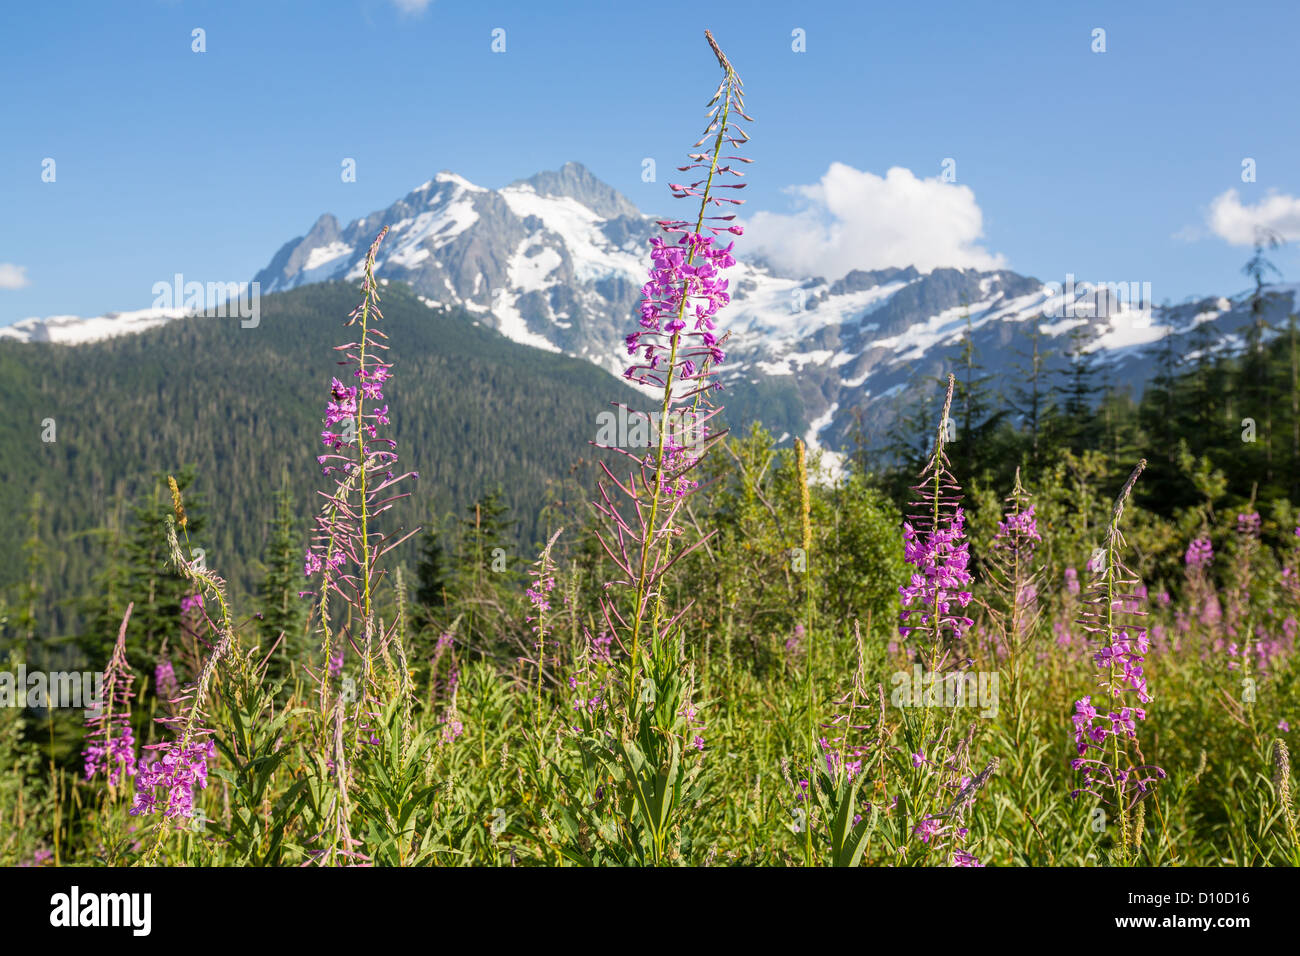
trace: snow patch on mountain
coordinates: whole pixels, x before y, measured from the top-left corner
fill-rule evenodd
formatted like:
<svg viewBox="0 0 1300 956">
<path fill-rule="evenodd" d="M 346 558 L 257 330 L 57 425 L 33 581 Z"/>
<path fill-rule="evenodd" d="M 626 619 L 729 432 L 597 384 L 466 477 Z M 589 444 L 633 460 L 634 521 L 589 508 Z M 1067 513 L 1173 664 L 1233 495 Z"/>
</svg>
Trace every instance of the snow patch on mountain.
<svg viewBox="0 0 1300 956">
<path fill-rule="evenodd" d="M 31 317 L 1 328 L 0 338 L 23 342 L 46 342 L 65 345 L 79 345 L 146 331 L 188 314 L 184 309 L 150 309 L 122 312 L 112 312 L 96 317 L 81 317 L 73 315 L 54 316 L 45 318 Z"/>
<path fill-rule="evenodd" d="M 792 412 L 781 430 L 806 435 L 810 447 L 843 448 L 856 415 L 877 426 L 908 401 L 917 384 L 947 373 L 969 331 L 980 365 L 1000 384 L 1016 380 L 1032 327 L 1038 329 L 1049 366 L 1075 345 L 1072 334 L 1084 332 L 1084 350 L 1139 386 L 1153 372 L 1151 354 L 1165 339 L 1185 357 L 1199 348 L 1232 349 L 1251 317 L 1243 294 L 1139 311 L 1067 286 L 1043 283 L 1007 270 L 896 267 L 828 277 L 780 275 L 746 253 L 746 237 L 735 240 L 739 263 L 727 273 L 732 303 L 719 315 L 729 360 L 719 369 L 726 384 L 771 387 Z M 321 215 L 306 234 L 283 244 L 255 279 L 263 295 L 327 280 L 358 281 L 366 252 L 381 227 L 391 229 L 376 262 L 380 281 L 407 282 L 428 308 L 459 308 L 517 343 L 580 357 L 620 376 L 627 361 L 625 336 L 636 327 L 641 289 L 648 276 L 648 240 L 661 233 L 653 219 L 578 163 L 571 163 L 496 190 L 443 170 L 389 206 L 343 226 L 330 214 Z M 77 344 L 150 329 L 185 313 L 150 309 L 84 319 L 72 316 L 24 320 L 0 331 L 2 339 Z M 1300 285 L 1278 285 L 1269 321 L 1282 322 L 1300 293 Z"/>
</svg>

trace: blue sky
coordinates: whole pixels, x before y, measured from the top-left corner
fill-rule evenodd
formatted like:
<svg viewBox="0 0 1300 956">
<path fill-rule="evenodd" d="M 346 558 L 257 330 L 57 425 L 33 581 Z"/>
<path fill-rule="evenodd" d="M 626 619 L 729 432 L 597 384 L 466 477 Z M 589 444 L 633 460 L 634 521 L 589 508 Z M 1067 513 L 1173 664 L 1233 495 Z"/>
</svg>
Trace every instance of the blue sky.
<svg viewBox="0 0 1300 956">
<path fill-rule="evenodd" d="M 1150 3 L 721 4 L 342 0 L 338 2 L 141 2 L 6 4 L 0 16 L 4 135 L 0 142 L 0 325 L 30 316 L 146 308 L 153 284 L 178 272 L 202 281 L 251 279 L 283 242 L 305 233 L 323 211 L 346 221 L 385 206 L 444 167 L 491 188 L 575 158 L 651 213 L 667 211 L 667 172 L 698 134 L 718 70 L 701 35 L 710 26 L 743 76 L 753 116 L 749 202 L 758 242 L 774 256 L 827 276 L 901 256 L 998 263 L 1044 280 L 1150 281 L 1155 301 L 1238 291 L 1256 222 L 1300 240 L 1300 128 L 1294 120 L 1294 48 L 1300 17 L 1295 4 Z M 1295 240 L 1274 257 L 1290 282 L 1300 278 Z M 658 183 L 640 181 L 645 156 L 659 163 Z M 358 182 L 341 182 L 340 162 L 356 159 Z M 206 53 L 191 52 L 191 30 L 206 30 Z M 506 53 L 491 52 L 492 29 L 506 30 Z M 955 160 L 956 184 L 938 182 L 946 158 Z M 42 160 L 55 159 L 56 182 L 42 182 Z M 1241 181 L 1244 158 L 1255 160 L 1256 182 Z M 1106 53 L 1091 50 L 1095 28 L 1105 29 Z M 805 31 L 806 52 L 791 50 L 794 29 Z"/>
</svg>

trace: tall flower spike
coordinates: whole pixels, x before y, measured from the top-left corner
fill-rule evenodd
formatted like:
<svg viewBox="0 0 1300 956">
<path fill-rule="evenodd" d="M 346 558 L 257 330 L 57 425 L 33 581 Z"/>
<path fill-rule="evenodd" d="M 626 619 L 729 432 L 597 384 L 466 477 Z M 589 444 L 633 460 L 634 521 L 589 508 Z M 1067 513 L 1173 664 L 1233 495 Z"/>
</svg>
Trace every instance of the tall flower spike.
<svg viewBox="0 0 1300 956">
<path fill-rule="evenodd" d="M 537 638 L 534 646 L 536 653 L 535 665 L 537 670 L 536 687 L 536 706 L 534 716 L 534 729 L 539 732 L 542 708 L 543 682 L 545 671 L 548 612 L 551 608 L 550 593 L 555 587 L 555 566 L 552 550 L 563 529 L 559 528 L 553 533 L 528 574 L 532 580 L 526 592 L 533 613 L 526 618 Z"/>
<path fill-rule="evenodd" d="M 320 494 L 324 501 L 315 519 L 315 534 L 305 557 L 304 572 L 309 577 L 320 575 L 315 608 L 322 634 L 321 710 L 326 710 L 328 679 L 325 670 L 348 645 L 362 661 L 362 695 L 372 692 L 375 643 L 386 644 L 399 624 L 396 618 L 385 634 L 377 634 L 373 598 L 384 571 L 380 562 L 383 556 L 416 533 L 418 528 L 399 536 L 375 530 L 373 521 L 409 493 L 396 492 L 396 486 L 415 472 L 396 475 L 396 441 L 380 434 L 380 428 L 392 425 L 383 389 L 392 377 L 393 363 L 383 360 L 389 348 L 384 333 L 376 327 L 383 318 L 374 270 L 378 248 L 389 230 L 386 226 L 375 238 L 364 259 L 361 301 L 343 326 L 358 329 L 355 340 L 334 347 L 344 355 L 340 365 L 352 367 L 353 385 L 334 377 L 331 382 L 320 440 L 326 449 L 316 458 L 326 476 L 336 475 L 334 488 Z M 337 595 L 352 608 L 336 638 L 329 616 L 329 594 Z"/>
<path fill-rule="evenodd" d="M 96 713 L 87 719 L 86 748 L 83 752 L 85 781 L 89 781 L 100 772 L 107 776 L 110 788 L 116 788 L 123 775 L 135 776 L 134 751 L 135 742 L 130 721 L 134 676 L 126 657 L 125 642 L 128 623 L 133 609 L 133 601 L 126 609 L 108 666 L 105 671 Z"/>
<path fill-rule="evenodd" d="M 652 239 L 650 280 L 643 286 L 639 329 L 627 335 L 627 354 L 635 358 L 624 374 L 630 381 L 670 393 L 674 382 L 682 383 L 679 398 L 689 398 L 708 388 L 721 388 L 720 383 L 709 384 L 710 372 L 726 359 L 713 317 L 730 302 L 729 283 L 720 273 L 736 263 L 731 253 L 734 240 L 722 248 L 715 243 L 719 234 L 743 235 L 732 207 L 743 205 L 743 200 L 715 194 L 722 189 L 741 190 L 747 183 L 724 181 L 743 178 L 745 174 L 733 164 L 753 161 L 737 154 L 750 137 L 735 123 L 736 116 L 753 121 L 744 111 L 743 84 L 709 31 L 705 35 L 725 74 L 707 107 L 709 121 L 702 137 L 691 148 L 697 149 L 713 137 L 710 152 L 688 152 L 689 163 L 676 169 L 696 178 L 689 182 L 668 184 L 674 198 L 698 199 L 700 207 L 694 223 L 676 218 L 658 222 L 666 234 L 681 236 L 674 242 Z M 737 152 L 723 155 L 727 147 Z"/>
<path fill-rule="evenodd" d="M 681 832 L 679 818 L 701 769 L 701 748 L 691 666 L 686 661 L 685 634 L 680 625 L 691 604 L 674 611 L 665 608 L 666 576 L 676 562 L 704 544 L 714 533 L 687 534 L 696 526 L 678 520 L 686 501 L 699 485 L 691 475 L 722 433 L 709 426 L 721 408 L 710 404 L 709 394 L 721 386 L 711 380 L 725 357 L 715 319 L 731 298 L 720 271 L 734 265 L 730 244 L 719 249 L 714 242 L 719 233 L 741 234 L 728 207 L 741 203 L 717 193 L 744 185 L 724 181 L 742 175 L 724 149 L 741 147 L 748 137 L 734 121 L 745 117 L 740 79 L 711 35 L 705 34 L 724 74 L 709 104 L 707 129 L 693 150 L 712 138 L 709 151 L 689 154 L 686 182 L 669 184 L 674 196 L 699 202 L 695 221 L 665 220 L 660 224 L 671 240 L 652 238 L 652 265 L 641 303 L 639 329 L 627 336 L 628 353 L 635 357 L 625 377 L 658 397 L 658 412 L 642 413 L 652 426 L 651 448 L 631 450 L 596 444 L 628 459 L 626 478 L 616 474 L 604 460 L 595 502 L 598 542 L 618 571 L 605 585 L 600 602 L 606 628 L 628 655 L 620 667 L 625 705 L 614 714 L 624 722 L 619 735 L 596 733 L 591 720 L 578 720 L 581 744 L 624 779 L 629 799 L 618 801 L 629 838 L 624 848 L 638 858 L 660 864 L 670 852 L 669 841 Z"/>
<path fill-rule="evenodd" d="M 902 603 L 899 632 L 906 640 L 921 634 L 926 644 L 917 650 L 927 655 L 931 669 L 958 647 L 965 632 L 974 623 L 963 611 L 970 603 L 969 543 L 965 539 L 961 489 L 950 470 L 946 452 L 955 379 L 949 374 L 942 418 L 937 429 L 934 450 L 920 474 L 920 482 L 912 488 L 914 495 L 910 512 L 904 524 L 905 560 L 915 568 L 908 584 L 899 587 Z"/>
<path fill-rule="evenodd" d="M 135 799 L 130 811 L 132 815 L 160 814 L 161 818 L 154 827 L 152 843 L 145 852 L 144 861 L 150 864 L 161 846 L 166 821 L 195 816 L 194 790 L 206 788 L 209 762 L 215 758 L 215 747 L 210 731 L 204 727 L 207 701 L 219 664 L 234 651 L 236 667 L 246 666 L 240 654 L 231 611 L 226 595 L 226 583 L 215 572 L 189 561 L 181 550 L 173 517 L 168 516 L 165 523 L 168 547 L 173 564 L 194 585 L 214 598 L 219 622 L 204 616 L 216 637 L 196 679 L 175 702 L 180 708 L 175 714 L 155 719 L 173 732 L 173 740 L 144 747 L 157 758 L 142 756 L 137 767 Z"/>
<path fill-rule="evenodd" d="M 1092 640 L 1102 700 L 1094 703 L 1092 694 L 1077 700 L 1073 717 L 1076 756 L 1070 765 L 1082 774 L 1083 784 L 1072 796 L 1087 792 L 1118 809 L 1121 827 L 1120 854 L 1128 855 L 1130 844 L 1130 812 L 1138 801 L 1149 794 L 1152 783 L 1167 776 L 1162 769 L 1144 764 L 1138 741 L 1136 725 L 1147 717 L 1143 706 L 1152 700 L 1142 666 L 1150 646 L 1136 575 L 1123 564 L 1124 540 L 1119 523 L 1133 487 L 1147 463 L 1142 458 L 1132 472 L 1117 499 L 1102 544 L 1089 563 L 1093 575 L 1079 623 Z"/>
<path fill-rule="evenodd" d="M 1002 633 L 1004 649 L 1008 656 L 1018 721 L 1022 689 L 1021 680 L 1025 650 L 1041 613 L 1036 594 L 1042 571 L 1034 562 L 1035 548 L 1042 539 L 1037 528 L 1035 508 L 1021 483 L 1020 468 L 1016 469 L 1013 491 L 1006 499 L 1008 509 L 999 525 L 986 559 L 989 583 L 1000 598 L 1000 606 L 994 609 L 994 617 Z"/>
<path fill-rule="evenodd" d="M 607 626 L 629 653 L 629 679 L 634 681 L 647 633 L 660 638 L 682 613 L 663 623 L 660 581 L 671 565 L 707 540 L 707 535 L 673 554 L 672 542 L 683 532 L 675 522 L 685 499 L 698 485 L 689 475 L 723 433 L 710 429 L 710 422 L 722 409 L 709 401 L 709 393 L 722 387 L 713 380 L 725 356 L 715 317 L 730 301 L 728 282 L 720 273 L 735 264 L 731 244 L 716 246 L 718 234 L 742 235 L 733 209 L 744 201 L 716 194 L 722 189 L 742 190 L 745 184 L 725 181 L 745 176 L 736 164 L 751 162 L 737 153 L 749 138 L 735 118 L 752 119 L 744 112 L 743 83 L 709 31 L 705 35 L 725 74 L 707 105 L 708 124 L 693 150 L 712 140 L 708 152 L 688 152 L 689 163 L 678 168 L 688 181 L 669 184 L 673 196 L 699 202 L 695 220 L 667 219 L 658 223 L 673 241 L 657 237 L 651 240 L 651 271 L 642 293 L 639 328 L 627 336 L 627 353 L 634 358 L 624 376 L 661 397 L 657 416 L 619 406 L 628 414 L 648 418 L 655 439 L 645 454 L 593 443 L 628 458 L 631 466 L 625 480 L 601 462 L 607 481 L 600 481 L 595 509 L 602 524 L 601 544 L 622 575 L 608 585 L 631 588 L 633 605 L 629 617 L 610 600 L 602 601 Z"/>
</svg>

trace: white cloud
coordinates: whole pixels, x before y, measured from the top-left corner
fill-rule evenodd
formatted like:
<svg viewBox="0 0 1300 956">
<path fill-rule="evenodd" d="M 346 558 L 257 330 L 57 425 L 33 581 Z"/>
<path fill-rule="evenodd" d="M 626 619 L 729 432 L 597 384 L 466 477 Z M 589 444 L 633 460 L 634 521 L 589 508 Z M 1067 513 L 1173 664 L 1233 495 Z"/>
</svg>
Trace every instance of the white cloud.
<svg viewBox="0 0 1300 956">
<path fill-rule="evenodd" d="M 1212 232 L 1232 245 L 1249 246 L 1255 242 L 1257 229 L 1262 227 L 1279 235 L 1286 240 L 1300 239 L 1300 198 L 1272 191 L 1253 205 L 1243 204 L 1236 189 L 1229 189 L 1212 200 L 1207 217 L 1207 224 Z"/>
<path fill-rule="evenodd" d="M 424 12 L 431 4 L 433 0 L 393 0 L 394 4 L 402 14 L 416 15 Z"/>
<path fill-rule="evenodd" d="M 893 167 L 882 177 L 835 161 L 817 184 L 790 187 L 787 191 L 803 199 L 806 207 L 791 214 L 758 212 L 746 224 L 746 234 L 776 267 L 793 272 L 839 278 L 851 270 L 913 266 L 926 273 L 936 267 L 996 269 L 1006 265 L 1003 256 L 992 254 L 977 242 L 983 235 L 982 213 L 970 188 L 933 179 L 919 179 L 907 168 Z"/>
<path fill-rule="evenodd" d="M 30 284 L 26 274 L 26 267 L 8 263 L 0 263 L 0 290 L 11 290 L 23 288 Z"/>
</svg>

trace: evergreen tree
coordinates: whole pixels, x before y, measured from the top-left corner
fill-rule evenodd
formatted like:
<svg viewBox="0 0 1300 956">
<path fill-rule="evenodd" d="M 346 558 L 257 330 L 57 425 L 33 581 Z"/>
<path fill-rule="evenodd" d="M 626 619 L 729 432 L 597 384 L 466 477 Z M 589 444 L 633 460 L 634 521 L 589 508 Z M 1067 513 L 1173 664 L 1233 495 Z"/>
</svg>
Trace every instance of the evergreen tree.
<svg viewBox="0 0 1300 956">
<path fill-rule="evenodd" d="M 1014 364 L 1023 384 L 1013 388 L 1012 407 L 1019 415 L 1028 431 L 1031 461 L 1037 463 L 1039 459 L 1041 424 L 1046 412 L 1046 360 L 1049 353 L 1041 347 L 1041 316 L 1033 318 L 1030 334 L 1031 350 L 1027 352 L 1017 351 L 1028 362 Z"/>
<path fill-rule="evenodd" d="M 989 384 L 992 378 L 978 361 L 973 336 L 973 326 L 968 307 L 964 313 L 965 328 L 954 370 L 956 382 L 954 396 L 955 411 L 960 417 L 955 437 L 952 457 L 959 482 L 967 482 L 971 476 L 990 468 L 998 468 L 999 463 L 995 456 L 1001 452 L 999 445 L 989 439 L 1007 413 L 1005 409 L 993 410 L 1003 404 L 1000 396 L 994 395 Z"/>
<path fill-rule="evenodd" d="M 126 543 L 123 525 L 125 503 L 120 497 L 115 503 L 106 525 L 92 531 L 91 536 L 98 544 L 100 558 L 90 591 L 81 601 L 81 615 L 85 623 L 76 641 L 87 665 L 93 669 L 99 669 L 107 665 L 128 601 L 128 568 L 126 562 Z"/>
<path fill-rule="evenodd" d="M 128 642 L 133 666 L 150 673 L 164 638 L 174 638 L 180 631 L 181 612 L 180 601 L 191 591 L 188 582 L 172 565 L 166 538 L 166 516 L 174 511 L 170 495 L 164 492 L 167 475 L 158 474 L 145 501 L 133 507 L 133 526 L 125 547 L 128 599 L 135 603 L 130 623 L 130 638 Z M 198 556 L 198 538 L 204 522 L 198 512 L 202 505 L 198 496 L 188 493 L 195 478 L 195 468 L 186 465 L 174 476 L 183 498 L 188 525 L 180 538 L 182 548 L 192 560 Z M 211 555 L 203 554 L 205 564 L 211 564 Z"/>
<path fill-rule="evenodd" d="M 1282 244 L 1279 236 L 1261 227 L 1256 234 L 1253 254 L 1241 271 L 1255 283 L 1250 298 L 1251 320 L 1246 330 L 1241 385 L 1241 414 L 1252 419 L 1262 418 L 1261 441 L 1264 460 L 1264 483 L 1271 483 L 1273 475 L 1272 425 L 1273 405 L 1271 366 L 1265 353 L 1264 342 L 1266 336 L 1272 329 L 1267 320 L 1267 310 L 1271 296 L 1265 290 L 1266 280 L 1270 274 L 1282 275 L 1265 253 L 1276 249 Z"/>
<path fill-rule="evenodd" d="M 264 572 L 259 589 L 262 612 L 261 632 L 264 649 L 268 649 L 277 641 L 281 641 L 269 667 L 273 677 L 287 674 L 289 662 L 301 663 L 307 660 L 306 632 L 307 604 L 297 596 L 302 587 L 303 572 L 302 567 L 303 543 L 294 510 L 294 497 L 286 470 L 282 475 L 280 487 L 276 494 L 276 513 L 262 561 Z"/>
<path fill-rule="evenodd" d="M 413 629 L 417 635 L 427 631 L 440 629 L 448 625 L 446 610 L 455 598 L 455 566 L 445 542 L 447 535 L 439 526 L 438 516 L 433 515 L 420 535 L 420 548 L 416 568 L 416 586 L 411 612 Z"/>
<path fill-rule="evenodd" d="M 1300 343 L 1298 343 L 1297 314 L 1292 310 L 1287 319 L 1288 342 L 1291 430 L 1291 456 L 1289 494 L 1292 501 L 1300 501 Z"/>
<path fill-rule="evenodd" d="M 500 488 L 487 492 L 470 508 L 460 524 L 460 545 L 455 580 L 457 590 L 465 607 L 463 622 L 465 639 L 473 641 L 481 654 L 498 647 L 502 631 L 492 625 L 504 619 L 511 602 L 509 596 L 512 588 L 522 577 L 519 555 L 511 555 L 510 545 L 517 538 Z"/>
<path fill-rule="evenodd" d="M 1058 375 L 1058 383 L 1053 390 L 1054 413 L 1052 421 L 1057 443 L 1076 453 L 1096 448 L 1099 440 L 1099 421 L 1094 412 L 1095 398 L 1102 389 L 1095 383 L 1099 370 L 1096 355 L 1086 348 L 1089 343 L 1086 325 L 1071 329 L 1065 367 Z"/>
<path fill-rule="evenodd" d="M 43 494 L 38 490 L 33 492 L 28 502 L 27 527 L 28 532 L 21 547 L 24 575 L 15 622 L 24 661 L 33 662 L 39 620 L 37 610 L 43 591 L 42 585 L 47 559 L 47 549 L 41 537 L 41 519 L 44 502 Z"/>
</svg>

